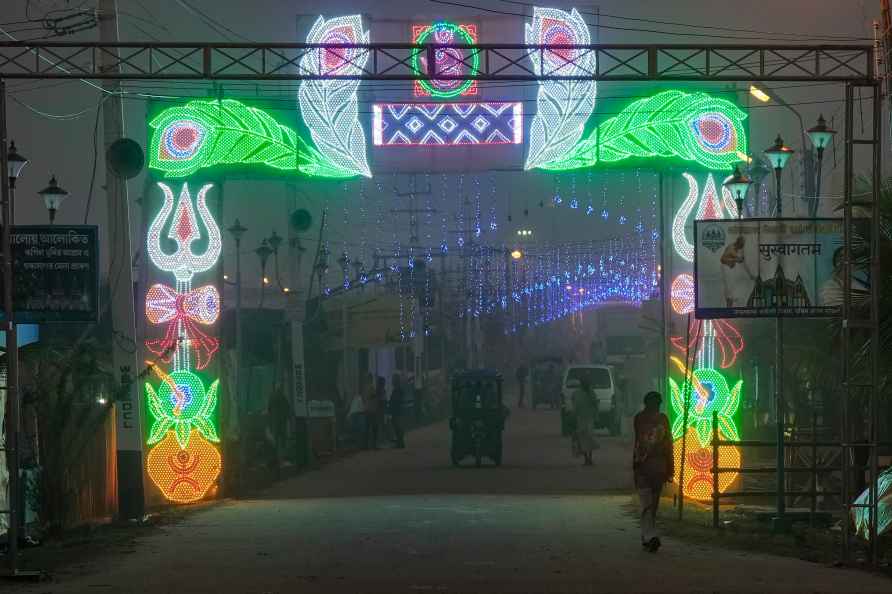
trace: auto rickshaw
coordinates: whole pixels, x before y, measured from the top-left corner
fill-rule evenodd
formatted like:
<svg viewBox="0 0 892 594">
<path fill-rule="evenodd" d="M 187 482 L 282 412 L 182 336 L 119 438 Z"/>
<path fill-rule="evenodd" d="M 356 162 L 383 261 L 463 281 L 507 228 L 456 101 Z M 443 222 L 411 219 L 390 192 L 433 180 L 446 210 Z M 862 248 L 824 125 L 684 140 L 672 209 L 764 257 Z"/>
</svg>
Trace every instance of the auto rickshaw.
<svg viewBox="0 0 892 594">
<path fill-rule="evenodd" d="M 498 467 L 502 460 L 502 434 L 508 412 L 502 401 L 502 376 L 494 370 L 469 370 L 454 375 L 451 382 L 452 404 L 452 415 L 449 423 L 452 435 L 451 458 L 453 465 L 458 466 L 465 457 L 470 456 L 474 458 L 476 465 L 480 466 L 484 457 L 491 459 Z"/>
</svg>

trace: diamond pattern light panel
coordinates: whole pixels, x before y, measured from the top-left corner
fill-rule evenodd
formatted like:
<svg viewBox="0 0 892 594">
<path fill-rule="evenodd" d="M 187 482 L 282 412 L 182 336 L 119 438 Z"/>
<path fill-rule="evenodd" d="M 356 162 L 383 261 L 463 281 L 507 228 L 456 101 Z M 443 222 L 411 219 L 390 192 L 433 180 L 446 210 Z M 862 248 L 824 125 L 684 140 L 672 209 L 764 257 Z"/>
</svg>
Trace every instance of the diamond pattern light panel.
<svg viewBox="0 0 892 594">
<path fill-rule="evenodd" d="M 381 103 L 373 105 L 372 133 L 374 146 L 442 146 L 520 144 L 523 139 L 523 110 L 521 102 L 459 102 L 453 103 Z"/>
</svg>

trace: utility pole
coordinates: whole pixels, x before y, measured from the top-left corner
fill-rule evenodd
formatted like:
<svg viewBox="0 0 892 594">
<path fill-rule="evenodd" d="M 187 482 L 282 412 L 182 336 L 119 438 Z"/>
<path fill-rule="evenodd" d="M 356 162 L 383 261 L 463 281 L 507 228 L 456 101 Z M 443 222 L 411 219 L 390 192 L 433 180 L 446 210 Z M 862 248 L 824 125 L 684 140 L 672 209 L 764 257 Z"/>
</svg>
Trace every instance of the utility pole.
<svg viewBox="0 0 892 594">
<path fill-rule="evenodd" d="M 3 327 L 6 337 L 6 348 L 7 376 L 5 389 L 6 393 L 6 413 L 5 417 L 6 433 L 5 453 L 9 472 L 7 505 L 8 509 L 0 512 L 8 514 L 7 546 L 8 575 L 14 577 L 18 571 L 17 563 L 21 506 L 19 502 L 22 491 L 20 483 L 18 442 L 20 421 L 18 385 L 18 341 L 13 306 L 13 281 L 14 277 L 12 243 L 13 207 L 12 202 L 14 194 L 14 177 L 7 177 L 8 167 L 8 150 L 6 119 L 6 90 L 5 81 L 0 80 L 0 173 L 4 178 L 0 183 L 2 191 L 2 243 L 4 260 L 3 267 L 3 306 L 5 317 Z"/>
<path fill-rule="evenodd" d="M 292 223 L 288 225 L 289 280 L 289 293 L 287 299 L 287 309 L 291 335 L 291 367 L 292 401 L 297 426 L 298 442 L 303 451 L 303 461 L 308 467 L 312 460 L 312 443 L 311 439 L 309 401 L 306 391 L 304 348 L 304 324 L 306 313 L 306 303 L 309 295 L 305 293 L 302 275 L 303 254 L 305 249 L 302 245 L 298 231 Z M 289 185 L 289 215 L 296 210 L 298 202 L 296 185 Z M 311 270 L 311 275 L 316 271 Z M 321 225 L 325 223 L 323 218 Z"/>
<path fill-rule="evenodd" d="M 125 520 L 141 518 L 144 513 L 143 463 L 141 411 L 137 382 L 133 381 L 137 367 L 137 345 L 136 341 L 128 190 L 126 182 L 106 167 L 106 204 L 110 262 L 108 276 L 110 286 L 113 363 L 115 369 L 127 385 L 122 385 L 119 398 L 115 403 L 118 495 L 118 517 Z M 108 94 L 102 106 L 103 113 L 104 145 L 106 149 L 115 141 L 124 136 L 123 123 L 123 107 L 120 95 L 120 83 L 115 80 L 103 81 L 103 86 Z M 98 0 L 100 40 L 104 43 L 118 43 L 117 0 Z M 109 50 L 100 53 L 101 70 L 106 73 L 119 73 L 118 57 Z"/>
</svg>

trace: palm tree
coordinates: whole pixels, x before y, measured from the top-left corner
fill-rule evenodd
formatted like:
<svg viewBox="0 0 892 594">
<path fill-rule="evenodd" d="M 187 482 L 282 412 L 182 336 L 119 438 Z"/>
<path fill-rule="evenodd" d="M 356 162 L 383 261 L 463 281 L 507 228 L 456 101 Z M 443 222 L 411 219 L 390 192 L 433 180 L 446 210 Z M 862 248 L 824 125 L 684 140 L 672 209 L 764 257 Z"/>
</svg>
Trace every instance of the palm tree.
<svg viewBox="0 0 892 594">
<path fill-rule="evenodd" d="M 880 396 L 879 408 L 880 416 L 880 434 L 888 436 L 892 425 L 892 409 L 888 400 L 892 377 L 892 357 L 886 356 L 892 346 L 892 270 L 889 266 L 892 261 L 892 177 L 883 180 L 879 194 L 880 232 L 878 257 L 882 266 L 879 278 L 869 280 L 878 283 L 879 293 L 878 313 L 879 317 L 879 367 L 878 388 Z M 865 223 L 856 225 L 856 230 L 852 238 L 852 255 L 853 265 L 857 274 L 869 279 L 871 250 L 868 219 L 871 215 L 870 210 L 857 208 L 854 216 L 865 217 Z M 853 315 L 860 317 L 867 318 L 869 314 L 870 300 L 869 290 L 853 289 Z M 865 334 L 863 344 L 854 354 L 853 369 L 868 369 L 871 362 L 869 336 Z M 862 178 L 856 186 L 858 195 L 870 194 L 871 186 L 869 180 Z M 837 324 L 837 331 L 841 331 L 841 325 Z"/>
</svg>

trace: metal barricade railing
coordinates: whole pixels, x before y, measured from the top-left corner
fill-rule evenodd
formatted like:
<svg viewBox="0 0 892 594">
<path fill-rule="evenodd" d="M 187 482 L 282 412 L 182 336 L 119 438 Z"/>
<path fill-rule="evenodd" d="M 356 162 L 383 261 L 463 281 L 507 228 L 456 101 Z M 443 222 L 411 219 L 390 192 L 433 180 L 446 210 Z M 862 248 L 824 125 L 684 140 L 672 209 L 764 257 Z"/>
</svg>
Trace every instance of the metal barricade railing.
<svg viewBox="0 0 892 594">
<path fill-rule="evenodd" d="M 712 430 L 712 462 L 710 471 L 712 475 L 712 519 L 714 529 L 719 527 L 720 499 L 728 498 L 779 496 L 777 489 L 761 490 L 743 490 L 720 492 L 719 475 L 725 473 L 736 473 L 740 475 L 776 473 L 778 469 L 774 467 L 718 467 L 720 447 L 777 448 L 776 441 L 744 440 L 732 441 L 719 439 L 717 412 L 714 412 Z M 819 496 L 843 496 L 843 490 L 818 490 L 818 475 L 846 471 L 845 464 L 818 465 L 817 448 L 837 448 L 844 454 L 846 444 L 836 441 L 819 441 L 813 437 L 811 441 L 785 441 L 783 445 L 785 450 L 799 447 L 811 449 L 812 457 L 809 466 L 791 467 L 784 467 L 785 472 L 795 474 L 809 473 L 811 477 L 811 488 L 804 490 L 784 490 L 783 497 L 806 496 L 810 498 L 809 520 L 812 525 L 817 508 L 817 500 Z M 873 444 L 856 444 L 860 446 L 892 446 L 892 441 Z M 838 509 L 847 510 L 844 500 Z M 843 481 L 849 480 L 847 476 L 842 476 Z"/>
</svg>

